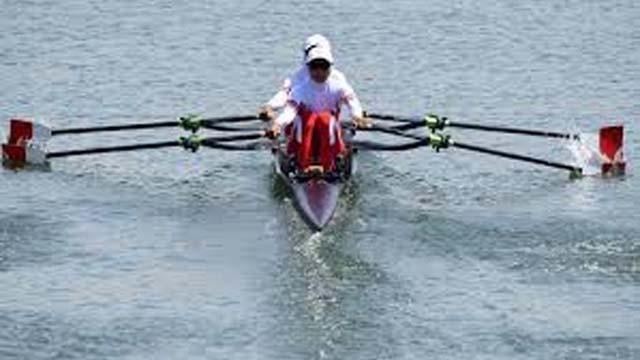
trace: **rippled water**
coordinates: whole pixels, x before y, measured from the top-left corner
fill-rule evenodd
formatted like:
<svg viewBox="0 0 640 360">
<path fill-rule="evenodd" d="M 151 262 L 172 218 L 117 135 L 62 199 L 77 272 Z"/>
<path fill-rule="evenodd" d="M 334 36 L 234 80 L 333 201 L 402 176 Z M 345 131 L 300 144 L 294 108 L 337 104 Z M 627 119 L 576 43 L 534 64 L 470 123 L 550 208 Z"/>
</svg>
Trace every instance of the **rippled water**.
<svg viewBox="0 0 640 360">
<path fill-rule="evenodd" d="M 593 133 L 602 123 L 625 123 L 631 175 L 621 179 L 588 178 L 571 182 L 564 173 L 456 150 L 420 151 L 400 154 L 360 154 L 360 172 L 345 194 L 335 221 L 325 234 L 309 233 L 269 171 L 270 155 L 166 150 L 56 160 L 49 171 L 0 171 L 0 359 L 325 359 L 639 359 L 640 351 L 640 227 L 638 179 L 633 174 L 639 146 L 636 127 L 640 111 L 640 6 L 634 1 L 583 2 L 395 1 L 378 2 L 154 1 L 3 1 L 0 10 L 0 119 L 25 115 L 49 121 L 54 127 L 167 119 L 195 110 L 212 116 L 251 113 L 277 88 L 282 77 L 299 63 L 299 44 L 309 33 L 323 32 L 333 41 L 339 67 L 347 74 L 369 110 L 408 115 L 435 112 L 459 120 Z M 563 143 L 451 130 L 456 139 L 567 161 L 573 160 Z M 163 130 L 128 134 L 88 135 L 53 140 L 54 149 L 175 138 L 179 131 Z"/>
</svg>

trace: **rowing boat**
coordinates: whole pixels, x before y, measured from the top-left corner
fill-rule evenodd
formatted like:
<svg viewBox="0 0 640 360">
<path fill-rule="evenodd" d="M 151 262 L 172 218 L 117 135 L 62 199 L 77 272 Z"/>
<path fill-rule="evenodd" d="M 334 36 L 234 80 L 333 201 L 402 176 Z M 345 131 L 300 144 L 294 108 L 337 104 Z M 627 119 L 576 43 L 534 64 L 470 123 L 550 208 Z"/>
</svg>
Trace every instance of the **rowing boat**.
<svg viewBox="0 0 640 360">
<path fill-rule="evenodd" d="M 295 163 L 291 161 L 285 152 L 286 144 L 279 141 L 273 148 L 274 160 L 274 171 L 286 186 L 292 198 L 294 206 L 307 225 L 314 231 L 321 231 L 331 220 L 338 206 L 340 195 L 344 187 L 351 177 L 355 170 L 353 152 L 349 146 L 347 155 L 339 168 L 335 171 L 314 175 L 301 174 L 297 172 Z"/>
</svg>

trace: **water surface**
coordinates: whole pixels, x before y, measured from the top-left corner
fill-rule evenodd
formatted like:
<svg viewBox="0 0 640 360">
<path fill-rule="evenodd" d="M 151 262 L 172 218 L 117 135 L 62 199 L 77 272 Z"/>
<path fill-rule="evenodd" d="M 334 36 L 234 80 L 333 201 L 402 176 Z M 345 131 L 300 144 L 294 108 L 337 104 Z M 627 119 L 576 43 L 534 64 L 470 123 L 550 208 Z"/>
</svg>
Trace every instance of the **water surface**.
<svg viewBox="0 0 640 360">
<path fill-rule="evenodd" d="M 326 233 L 310 234 L 271 175 L 269 153 L 227 153 L 205 150 L 194 154 L 174 149 L 56 160 L 49 171 L 0 171 L 0 358 L 5 359 L 471 359 L 640 359 L 640 225 L 638 184 L 633 169 L 639 152 L 636 126 L 640 111 L 640 6 L 634 1 L 583 2 L 397 1 L 376 2 L 156 1 L 4 1 L 0 10 L 0 119 L 27 115 L 59 127 L 170 119 L 192 111 L 214 116 L 252 113 L 299 63 L 302 39 L 321 31 L 333 41 L 337 61 L 369 110 L 410 116 L 434 112 L 464 121 L 593 133 L 603 123 L 625 123 L 631 175 L 621 179 L 589 178 L 571 182 L 564 173 L 456 150 L 360 155 L 360 172 L 345 195 L 335 220 Z M 455 139 L 572 162 L 565 145 L 553 141 L 453 131 Z M 167 129 L 124 134 L 85 135 L 52 140 L 51 149 L 173 139 L 181 132 Z"/>
</svg>

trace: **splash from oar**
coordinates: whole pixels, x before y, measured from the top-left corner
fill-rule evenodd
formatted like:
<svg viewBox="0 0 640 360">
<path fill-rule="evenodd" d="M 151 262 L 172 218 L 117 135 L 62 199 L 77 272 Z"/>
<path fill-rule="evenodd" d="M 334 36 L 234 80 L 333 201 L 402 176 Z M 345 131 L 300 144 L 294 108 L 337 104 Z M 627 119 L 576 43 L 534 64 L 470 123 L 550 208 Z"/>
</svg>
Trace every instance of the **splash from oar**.
<svg viewBox="0 0 640 360">
<path fill-rule="evenodd" d="M 570 150 L 579 166 L 583 169 L 583 174 L 587 176 L 603 175 L 604 176 L 619 176 L 624 174 L 626 166 L 624 155 L 624 143 L 623 139 L 624 127 L 615 125 L 601 128 L 598 134 L 581 133 L 579 137 L 568 140 L 567 147 Z"/>
</svg>

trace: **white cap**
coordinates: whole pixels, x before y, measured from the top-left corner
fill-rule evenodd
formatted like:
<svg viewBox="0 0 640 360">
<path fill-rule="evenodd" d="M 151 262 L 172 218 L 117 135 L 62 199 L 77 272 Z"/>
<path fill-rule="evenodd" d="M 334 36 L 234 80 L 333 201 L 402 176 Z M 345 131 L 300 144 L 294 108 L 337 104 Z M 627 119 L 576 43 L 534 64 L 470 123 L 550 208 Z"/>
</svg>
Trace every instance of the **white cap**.
<svg viewBox="0 0 640 360">
<path fill-rule="evenodd" d="M 314 34 L 306 39 L 303 46 L 303 51 L 306 55 L 312 48 L 318 47 L 322 47 L 331 50 L 331 45 L 328 39 L 324 36 L 320 34 Z"/>
<path fill-rule="evenodd" d="M 327 61 L 331 64 L 333 64 L 334 60 L 331 52 L 330 49 L 329 49 L 322 47 L 313 47 L 307 54 L 307 55 L 304 62 L 308 64 L 314 60 L 322 59 Z"/>
</svg>

